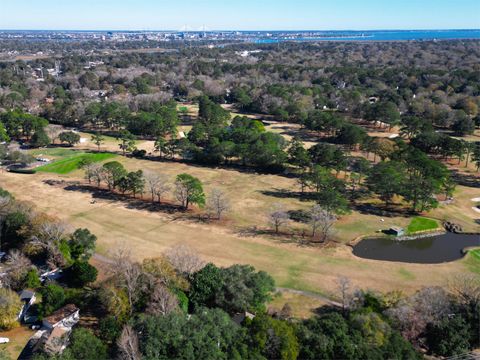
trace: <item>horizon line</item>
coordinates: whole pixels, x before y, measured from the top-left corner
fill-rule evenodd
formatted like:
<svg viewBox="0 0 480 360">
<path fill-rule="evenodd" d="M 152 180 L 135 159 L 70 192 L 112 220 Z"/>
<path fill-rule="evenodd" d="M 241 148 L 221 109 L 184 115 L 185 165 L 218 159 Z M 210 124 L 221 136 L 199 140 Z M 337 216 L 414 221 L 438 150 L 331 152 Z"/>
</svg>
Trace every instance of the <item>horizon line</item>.
<svg viewBox="0 0 480 360">
<path fill-rule="evenodd" d="M 442 31 L 480 31 L 480 28 L 400 28 L 389 28 L 367 29 L 269 29 L 265 30 L 253 29 L 214 29 L 204 30 L 200 29 L 196 30 L 160 29 L 55 29 L 39 28 L 33 29 L 11 28 L 6 29 L 0 29 L 0 31 L 48 31 L 52 32 L 57 31 L 80 32 L 308 32 L 323 32 L 327 31 L 334 32 L 342 32 L 353 31 L 357 32 L 366 31 Z"/>
</svg>

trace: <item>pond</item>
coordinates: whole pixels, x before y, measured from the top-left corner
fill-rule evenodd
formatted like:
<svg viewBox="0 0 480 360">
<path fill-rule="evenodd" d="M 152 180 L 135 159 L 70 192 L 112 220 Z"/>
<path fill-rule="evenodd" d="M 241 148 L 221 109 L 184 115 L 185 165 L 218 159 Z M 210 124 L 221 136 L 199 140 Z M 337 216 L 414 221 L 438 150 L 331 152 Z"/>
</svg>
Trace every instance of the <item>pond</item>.
<svg viewBox="0 0 480 360">
<path fill-rule="evenodd" d="M 480 235 L 469 235 L 449 233 L 428 238 L 423 238 L 414 240 L 398 241 L 388 238 L 368 238 L 361 241 L 353 247 L 353 254 L 359 257 L 369 259 L 411 263 L 434 264 L 453 261 L 460 259 L 464 256 L 463 249 L 470 247 L 480 246 Z"/>
</svg>

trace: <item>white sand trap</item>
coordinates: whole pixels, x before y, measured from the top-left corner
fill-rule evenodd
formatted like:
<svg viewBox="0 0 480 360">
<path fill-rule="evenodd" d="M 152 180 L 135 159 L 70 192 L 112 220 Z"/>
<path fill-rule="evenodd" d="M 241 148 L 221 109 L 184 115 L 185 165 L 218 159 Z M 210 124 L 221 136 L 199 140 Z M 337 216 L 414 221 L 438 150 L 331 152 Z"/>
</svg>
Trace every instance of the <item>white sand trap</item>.
<svg viewBox="0 0 480 360">
<path fill-rule="evenodd" d="M 477 207 L 472 207 L 472 208 L 475 212 L 480 213 L 480 209 Z"/>
<path fill-rule="evenodd" d="M 476 198 L 471 199 L 472 202 L 480 202 L 480 197 Z"/>
</svg>

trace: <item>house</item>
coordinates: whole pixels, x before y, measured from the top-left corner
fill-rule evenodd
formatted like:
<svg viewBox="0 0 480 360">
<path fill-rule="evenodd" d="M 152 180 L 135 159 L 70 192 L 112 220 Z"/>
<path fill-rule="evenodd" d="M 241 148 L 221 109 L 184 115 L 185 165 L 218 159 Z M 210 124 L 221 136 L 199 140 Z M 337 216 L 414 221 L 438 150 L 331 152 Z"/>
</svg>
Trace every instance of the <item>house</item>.
<svg viewBox="0 0 480 360">
<path fill-rule="evenodd" d="M 57 280 L 61 278 L 62 274 L 62 270 L 60 269 L 53 269 L 55 270 L 48 271 L 40 275 L 40 280 L 42 283 L 47 280 Z"/>
<path fill-rule="evenodd" d="M 70 328 L 77 324 L 79 320 L 79 310 L 76 306 L 72 304 L 68 304 L 56 311 L 52 314 L 44 318 L 42 325 L 47 329 L 51 330 L 57 327 Z"/>
<path fill-rule="evenodd" d="M 65 349 L 68 344 L 68 339 L 71 332 L 71 328 L 56 327 L 50 332 L 45 333 L 43 341 L 44 341 L 43 351 L 50 355 L 54 355 L 61 354 Z"/>
<path fill-rule="evenodd" d="M 27 290 L 23 290 L 23 291 L 19 293 L 20 299 L 21 300 L 23 304 L 20 312 L 17 318 L 21 321 L 25 321 L 26 315 L 30 306 L 34 304 L 36 300 L 35 294 L 33 291 Z"/>
<path fill-rule="evenodd" d="M 389 229 L 389 233 L 393 235 L 398 237 L 406 235 L 405 234 L 405 230 L 403 228 L 397 227 L 392 227 Z"/>
</svg>

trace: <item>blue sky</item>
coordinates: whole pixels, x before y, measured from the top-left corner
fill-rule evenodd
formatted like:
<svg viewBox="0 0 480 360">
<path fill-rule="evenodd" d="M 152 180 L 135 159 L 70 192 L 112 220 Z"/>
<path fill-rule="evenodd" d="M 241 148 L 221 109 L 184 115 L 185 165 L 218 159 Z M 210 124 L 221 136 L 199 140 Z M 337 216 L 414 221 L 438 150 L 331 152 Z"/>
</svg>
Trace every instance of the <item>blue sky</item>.
<svg viewBox="0 0 480 360">
<path fill-rule="evenodd" d="M 465 29 L 480 28 L 480 0 L 235 0 L 175 0 L 171 1 L 159 0 L 0 0 L 0 29 L 104 29 L 157 30 L 165 29 L 178 30 L 186 25 L 192 29 L 198 29 L 205 25 L 209 30 L 224 29 L 251 30 L 329 29 L 333 30 L 346 29 L 447 29 L 460 28 Z"/>
</svg>

